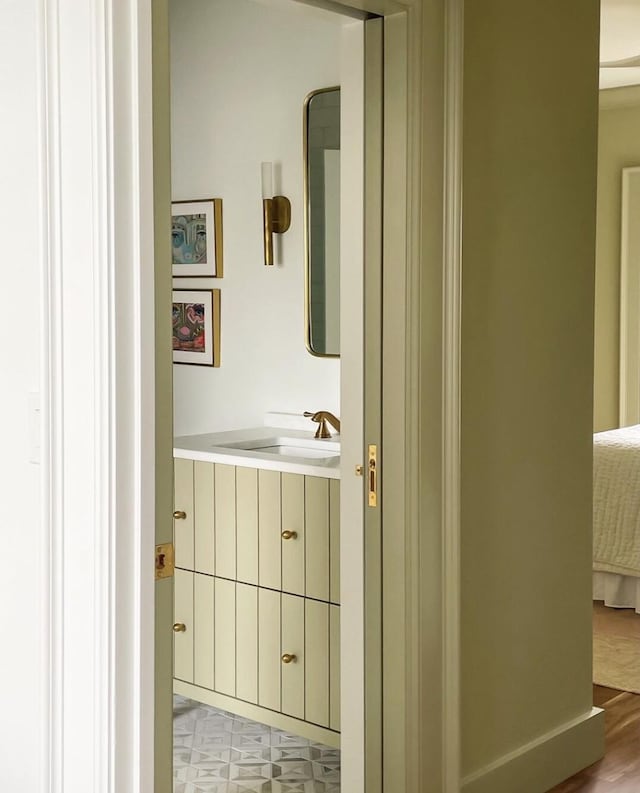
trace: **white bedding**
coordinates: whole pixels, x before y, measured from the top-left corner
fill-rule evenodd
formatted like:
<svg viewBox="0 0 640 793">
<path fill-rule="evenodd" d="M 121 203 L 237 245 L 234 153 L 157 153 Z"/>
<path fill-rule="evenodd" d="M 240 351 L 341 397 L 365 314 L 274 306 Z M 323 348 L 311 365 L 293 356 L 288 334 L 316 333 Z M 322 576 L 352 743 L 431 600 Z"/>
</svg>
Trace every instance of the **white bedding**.
<svg viewBox="0 0 640 793">
<path fill-rule="evenodd" d="M 593 571 L 593 600 L 603 601 L 605 606 L 616 608 L 633 608 L 640 616 L 640 577 L 635 577 L 600 571 Z"/>
<path fill-rule="evenodd" d="M 630 427 L 594 434 L 594 507 L 593 570 L 640 577 L 640 424 Z"/>
</svg>

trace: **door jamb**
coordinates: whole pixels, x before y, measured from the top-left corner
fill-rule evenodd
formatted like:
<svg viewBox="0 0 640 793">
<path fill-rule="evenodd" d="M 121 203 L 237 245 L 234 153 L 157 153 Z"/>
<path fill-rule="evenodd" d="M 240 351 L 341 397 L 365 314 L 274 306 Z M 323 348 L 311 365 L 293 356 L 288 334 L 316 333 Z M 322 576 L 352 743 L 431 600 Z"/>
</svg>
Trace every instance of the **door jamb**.
<svg viewBox="0 0 640 793">
<path fill-rule="evenodd" d="M 52 135 L 44 157 L 48 177 L 49 271 L 52 284 L 66 265 L 60 257 L 59 240 L 72 237 L 76 220 L 69 212 L 61 184 L 76 165 L 60 157 L 60 119 L 69 127 L 76 113 L 89 112 L 94 134 L 91 179 L 74 190 L 91 207 L 94 250 L 89 263 L 96 280 L 85 295 L 102 310 L 101 321 L 86 327 L 98 356 L 85 373 L 87 383 L 103 385 L 90 407 L 105 444 L 86 448 L 96 466 L 85 474 L 100 495 L 83 522 L 96 528 L 95 541 L 84 549 L 86 568 L 97 571 L 101 588 L 96 596 L 95 579 L 82 577 L 71 597 L 68 589 L 74 524 L 69 521 L 73 500 L 59 464 L 71 466 L 71 427 L 61 421 L 79 403 L 63 352 L 63 301 L 58 293 L 50 304 L 45 332 L 50 342 L 50 369 L 43 383 L 43 408 L 50 436 L 42 466 L 52 474 L 48 498 L 54 556 L 51 572 L 52 609 L 49 628 L 77 625 L 91 608 L 92 627 L 67 647 L 68 634 L 55 638 L 50 678 L 52 791 L 76 789 L 65 759 L 90 742 L 95 749 L 83 764 L 97 792 L 151 793 L 154 783 L 150 749 L 153 733 L 153 689 L 148 672 L 152 667 L 153 597 L 154 489 L 148 478 L 153 471 L 153 377 L 143 364 L 153 360 L 153 334 L 143 331 L 153 324 L 152 254 L 150 240 L 152 195 L 150 100 L 152 93 L 151 0 L 98 0 L 73 19 L 75 34 L 81 25 L 88 48 L 64 53 L 69 71 L 59 71 L 60 27 L 64 34 L 70 0 L 40 0 L 40 21 L 47 50 L 43 58 L 43 113 Z M 408 789 L 420 789 L 420 780 L 433 779 L 433 790 L 459 792 L 459 386 L 462 51 L 463 0 L 404 1 L 407 49 L 407 186 L 406 289 L 402 299 L 406 322 L 398 329 L 406 368 L 406 398 L 400 435 L 385 437 L 387 459 L 393 454 L 404 477 L 404 518 L 395 524 L 403 534 L 401 586 L 406 607 L 405 707 L 398 712 L 406 745 L 387 745 L 394 731 L 385 729 L 385 749 L 403 760 Z M 100 661 L 94 671 L 106 685 L 88 685 L 81 696 L 65 685 L 83 657 Z M 79 73 L 85 74 L 90 97 L 65 83 Z M 90 724 L 78 714 L 80 702 L 95 715 Z M 75 296 L 69 279 L 61 279 L 62 289 Z M 366 9 L 367 1 L 344 3 Z"/>
</svg>

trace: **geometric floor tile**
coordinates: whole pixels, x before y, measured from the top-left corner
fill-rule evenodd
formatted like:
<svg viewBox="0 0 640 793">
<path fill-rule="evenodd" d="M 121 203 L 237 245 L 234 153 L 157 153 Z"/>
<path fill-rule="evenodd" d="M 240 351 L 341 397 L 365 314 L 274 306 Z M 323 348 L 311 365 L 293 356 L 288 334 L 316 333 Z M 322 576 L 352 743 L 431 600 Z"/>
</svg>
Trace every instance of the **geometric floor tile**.
<svg viewBox="0 0 640 793">
<path fill-rule="evenodd" d="M 224 711 L 178 696 L 174 696 L 174 793 L 340 793 L 340 751 Z"/>
</svg>

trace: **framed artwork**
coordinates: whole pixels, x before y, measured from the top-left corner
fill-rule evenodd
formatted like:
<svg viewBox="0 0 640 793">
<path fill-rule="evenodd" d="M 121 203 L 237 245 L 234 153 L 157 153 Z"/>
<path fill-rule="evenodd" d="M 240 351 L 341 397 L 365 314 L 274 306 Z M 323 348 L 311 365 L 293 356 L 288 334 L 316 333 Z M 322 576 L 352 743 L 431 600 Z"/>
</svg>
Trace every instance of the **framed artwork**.
<svg viewBox="0 0 640 793">
<path fill-rule="evenodd" d="M 172 277 L 223 277 L 222 236 L 222 198 L 196 201 L 172 202 Z"/>
<path fill-rule="evenodd" d="M 220 364 L 220 289 L 212 290 L 173 290 L 172 297 L 173 362 L 218 367 Z"/>
</svg>

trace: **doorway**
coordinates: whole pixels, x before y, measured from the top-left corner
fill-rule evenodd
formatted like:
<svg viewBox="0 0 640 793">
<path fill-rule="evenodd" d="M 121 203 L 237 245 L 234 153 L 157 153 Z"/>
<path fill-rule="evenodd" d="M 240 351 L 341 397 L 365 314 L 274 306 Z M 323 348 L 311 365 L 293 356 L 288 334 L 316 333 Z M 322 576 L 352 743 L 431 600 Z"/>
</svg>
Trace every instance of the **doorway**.
<svg viewBox="0 0 640 793">
<path fill-rule="evenodd" d="M 170 7 L 172 107 L 172 197 L 175 202 L 222 196 L 219 236 L 223 239 L 224 275 L 217 279 L 173 278 L 174 301 L 182 290 L 213 289 L 221 292 L 220 367 L 174 366 L 175 436 L 228 431 L 283 421 L 291 426 L 304 410 L 328 409 L 341 417 L 341 523 L 352 527 L 347 540 L 341 542 L 343 573 L 341 585 L 342 657 L 346 657 L 341 730 L 350 748 L 345 771 L 348 789 L 357 789 L 364 777 L 364 655 L 362 530 L 356 527 L 363 522 L 363 478 L 344 474 L 363 464 L 363 228 L 364 27 L 361 21 L 293 3 L 244 2 L 176 3 Z M 302 103 L 309 91 L 340 84 L 342 93 L 342 199 L 341 245 L 350 266 L 342 268 L 341 359 L 312 358 L 303 347 Z M 187 631 L 175 635 L 175 646 L 192 648 L 180 654 L 176 690 L 205 706 L 178 700 L 179 726 L 229 718 L 230 712 L 253 721 L 255 740 L 268 740 L 258 724 L 271 718 L 260 706 L 268 701 L 271 712 L 279 707 L 259 690 L 268 684 L 254 668 L 249 672 L 257 681 L 255 692 L 238 692 L 241 631 L 237 618 L 232 632 L 209 642 L 195 623 L 198 647 L 210 643 L 211 669 L 222 669 L 224 654 L 215 649 L 225 641 L 235 643 L 235 668 L 226 681 L 214 682 L 213 671 L 200 669 L 202 658 L 184 614 L 200 607 L 184 605 L 184 586 L 196 593 L 213 583 L 216 604 L 227 603 L 229 609 L 239 610 L 241 586 L 245 605 L 257 597 L 257 612 L 268 599 L 253 579 L 238 579 L 235 593 L 223 595 L 232 574 L 211 566 L 186 568 L 181 547 L 186 521 L 175 520 L 176 582 L 180 594 L 174 620 Z M 273 160 L 274 192 L 292 199 L 292 229 L 274 239 L 274 267 L 265 267 L 261 259 L 260 162 Z M 200 751 L 201 763 L 184 762 L 184 747 L 195 738 L 182 731 L 176 780 L 178 789 L 203 777 L 212 784 L 212 761 L 221 780 L 247 772 L 273 773 L 275 763 L 265 761 L 264 749 L 235 765 Z M 319 752 L 328 758 L 322 730 L 339 723 L 332 712 L 322 728 L 322 716 L 302 720 L 313 724 L 314 746 L 297 741 L 298 758 L 288 757 L 302 775 L 323 769 L 307 755 Z M 273 725 L 295 731 L 292 718 L 271 717 Z M 293 606 L 298 602 L 283 592 L 282 608 Z M 284 671 L 279 680 L 281 704 L 285 697 Z M 239 571 L 242 552 L 238 538 L 235 563 Z M 305 683 L 302 707 L 308 708 L 309 686 Z M 326 784 L 334 785 L 336 774 L 332 767 Z M 240 511 L 240 477 L 235 484 Z M 280 499 L 288 484 L 282 475 Z M 266 630 L 258 627 L 258 644 Z M 185 512 L 177 499 L 173 509 Z M 219 708 L 207 715 L 206 706 Z M 379 769 L 369 773 L 379 779 Z"/>
<path fill-rule="evenodd" d="M 153 169 L 153 159 L 169 162 L 168 108 L 168 18 L 163 0 L 148 4 L 127 0 L 87 9 L 83 16 L 56 14 L 43 13 L 40 32 L 45 38 L 41 109 L 47 120 L 46 187 L 51 229 L 42 246 L 52 257 L 45 274 L 54 285 L 45 341 L 52 344 L 51 371 L 43 381 L 43 432 L 51 441 L 42 475 L 60 472 L 48 482 L 47 503 L 51 513 L 51 605 L 45 624 L 52 633 L 52 666 L 43 673 L 51 714 L 50 768 L 55 790 L 71 789 L 95 778 L 97 790 L 146 791 L 153 789 L 154 727 L 158 738 L 170 722 L 170 670 L 153 660 L 170 660 L 172 580 L 154 581 L 150 566 L 156 542 L 171 543 L 171 409 L 153 396 L 171 371 L 170 318 L 164 310 L 154 311 L 154 286 L 159 294 L 158 306 L 168 305 L 171 283 L 162 261 L 170 215 L 167 169 Z M 443 659 L 419 640 L 418 608 L 428 587 L 435 636 L 441 633 L 440 507 L 417 500 L 419 477 L 440 481 L 444 459 L 438 436 L 442 421 L 454 430 L 455 410 L 445 421 L 438 398 L 426 406 L 404 400 L 405 382 L 441 381 L 438 355 L 425 361 L 419 354 L 424 299 L 436 305 L 444 293 L 448 308 L 456 305 L 455 287 L 442 289 L 442 238 L 431 234 L 427 248 L 434 266 L 423 271 L 420 229 L 427 216 L 435 229 L 448 228 L 443 222 L 443 150 L 441 146 L 444 20 L 437 2 L 423 17 L 417 3 L 356 2 L 385 17 L 385 67 L 393 65 L 391 97 L 400 111 L 387 119 L 384 140 L 394 156 L 386 161 L 384 223 L 385 257 L 394 264 L 384 288 L 386 357 L 394 363 L 387 391 L 389 409 L 383 416 L 386 469 L 401 484 L 380 501 L 387 527 L 385 567 L 388 601 L 369 600 L 388 622 L 387 662 L 378 671 L 391 696 L 381 716 L 390 724 L 376 740 L 389 779 L 376 781 L 392 790 L 402 777 L 410 788 L 426 775 L 439 781 L 442 767 L 442 722 L 430 717 L 426 742 L 422 714 L 440 714 L 441 686 L 417 686 L 423 676 L 440 680 Z M 82 287 L 87 298 L 84 341 L 93 353 L 70 374 L 62 363 L 79 360 L 74 340 L 62 334 L 64 310 Z M 77 214 L 85 219 L 86 247 L 97 254 L 85 262 L 59 245 L 59 234 L 70 244 L 77 236 Z M 77 423 L 60 424 L 61 414 L 86 416 L 86 433 L 77 433 Z M 421 108 L 429 101 L 435 127 L 424 137 Z M 422 69 L 422 46 L 429 41 L 433 56 L 428 70 Z M 394 663 L 397 644 L 413 648 L 403 663 Z M 426 516 L 434 530 L 426 540 L 420 535 L 421 518 Z M 438 328 L 428 329 L 434 349 L 443 342 Z M 155 254 L 146 230 L 156 227 Z M 160 750 L 154 756 L 160 768 L 168 760 Z M 90 697 L 94 720 L 83 718 Z M 419 450 L 433 450 L 418 467 Z M 81 762 L 67 762 L 82 746 Z M 445 357 L 455 373 L 455 351 Z M 154 321 L 161 344 L 153 344 Z M 56 71 L 61 52 L 66 68 Z M 450 468 L 444 478 L 456 485 Z"/>
<path fill-rule="evenodd" d="M 594 435 L 593 460 L 594 482 L 593 527 L 593 660 L 594 702 L 604 708 L 607 718 L 605 759 L 592 770 L 597 790 L 597 778 L 612 773 L 625 764 L 624 783 L 637 784 L 638 768 L 633 762 L 626 764 L 624 751 L 625 730 L 614 733 L 609 726 L 616 721 L 618 709 L 624 707 L 630 731 L 640 709 L 640 677 L 635 650 L 640 629 L 640 569 L 634 553 L 626 554 L 634 546 L 637 529 L 633 518 L 638 445 L 637 426 L 640 420 L 638 382 L 637 238 L 633 218 L 637 212 L 640 150 L 637 144 L 640 121 L 640 70 L 636 64 L 640 46 L 640 14 L 634 5 L 607 0 L 601 5 L 600 74 L 598 149 L 594 374 Z"/>
</svg>

